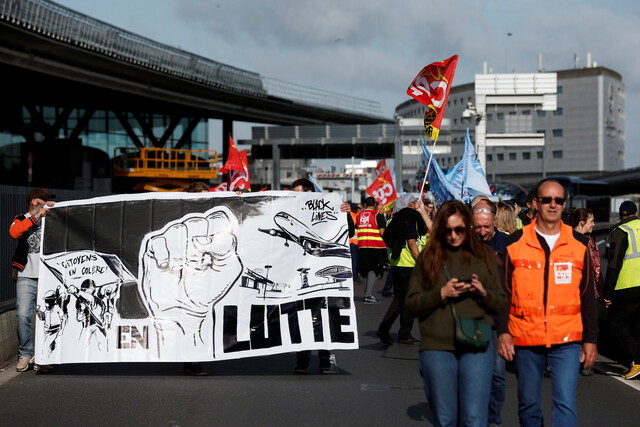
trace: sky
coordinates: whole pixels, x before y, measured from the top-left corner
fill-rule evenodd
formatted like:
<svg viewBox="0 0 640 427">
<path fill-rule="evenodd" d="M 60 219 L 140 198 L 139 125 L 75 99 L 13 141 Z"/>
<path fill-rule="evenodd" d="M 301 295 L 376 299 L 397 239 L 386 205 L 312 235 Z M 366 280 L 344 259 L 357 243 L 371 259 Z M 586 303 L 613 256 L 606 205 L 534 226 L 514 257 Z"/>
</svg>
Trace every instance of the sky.
<svg viewBox="0 0 640 427">
<path fill-rule="evenodd" d="M 59 4 L 121 28 L 172 46 L 271 78 L 380 102 L 385 116 L 392 117 L 397 105 L 409 99 L 405 89 L 424 65 L 456 55 L 460 56 L 453 86 L 473 82 L 475 74 L 482 73 L 484 61 L 496 73 L 513 72 L 528 73 L 537 71 L 537 53 L 543 54 L 543 68 L 548 71 L 574 68 L 576 52 L 579 66 L 585 66 L 588 51 L 594 61 L 621 74 L 625 88 L 625 167 L 640 167 L 640 0 L 536 0 L 399 0 L 171 0 L 57 0 Z M 247 124 L 234 126 L 235 139 L 250 139 L 250 128 Z"/>
</svg>

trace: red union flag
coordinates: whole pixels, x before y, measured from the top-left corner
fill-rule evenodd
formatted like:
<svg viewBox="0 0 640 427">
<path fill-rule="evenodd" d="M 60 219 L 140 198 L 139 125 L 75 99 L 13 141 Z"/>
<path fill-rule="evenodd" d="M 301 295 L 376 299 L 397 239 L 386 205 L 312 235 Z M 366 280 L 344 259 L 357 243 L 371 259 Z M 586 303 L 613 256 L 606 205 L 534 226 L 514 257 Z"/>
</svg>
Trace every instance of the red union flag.
<svg viewBox="0 0 640 427">
<path fill-rule="evenodd" d="M 224 182 L 214 187 L 210 188 L 210 192 L 229 191 L 228 184 L 227 182 Z"/>
<path fill-rule="evenodd" d="M 241 158 L 239 152 L 235 143 L 231 135 L 229 135 L 229 146 L 228 157 L 226 162 L 223 167 L 218 171 L 221 173 L 229 173 L 229 171 L 244 171 L 243 166 Z"/>
<path fill-rule="evenodd" d="M 377 202 L 385 207 L 385 211 L 397 198 L 395 188 L 392 180 L 390 171 L 386 170 L 365 190 L 367 194 L 375 198 Z"/>
<path fill-rule="evenodd" d="M 240 171 L 234 170 L 230 171 L 230 183 L 229 188 L 233 190 L 237 190 L 242 189 L 250 190 L 250 184 L 248 162 L 247 150 L 242 150 L 239 154 L 243 169 Z"/>
<path fill-rule="evenodd" d="M 439 131 L 446 107 L 446 103 L 453 80 L 458 60 L 458 55 L 454 55 L 448 59 L 430 64 L 424 67 L 411 83 L 407 90 L 407 94 L 428 107 L 424 117 L 425 134 L 435 141 L 436 141 L 439 135 Z"/>
<path fill-rule="evenodd" d="M 386 161 L 386 159 L 382 159 L 378 164 L 375 169 L 376 176 L 379 176 L 387 170 Z"/>
</svg>

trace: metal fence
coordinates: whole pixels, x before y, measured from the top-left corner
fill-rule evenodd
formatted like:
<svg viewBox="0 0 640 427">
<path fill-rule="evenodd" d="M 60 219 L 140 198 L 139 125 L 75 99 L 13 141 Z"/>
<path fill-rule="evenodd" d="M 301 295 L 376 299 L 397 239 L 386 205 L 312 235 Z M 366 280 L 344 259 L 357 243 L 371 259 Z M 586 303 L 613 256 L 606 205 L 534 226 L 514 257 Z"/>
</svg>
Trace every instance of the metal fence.
<svg viewBox="0 0 640 427">
<path fill-rule="evenodd" d="M 27 194 L 31 188 L 27 187 L 0 185 L 0 237 L 0 271 L 0 308 L 10 309 L 13 308 L 11 302 L 16 296 L 16 289 L 11 277 L 11 262 L 17 243 L 16 239 L 11 238 L 8 232 L 11 222 L 16 215 L 26 212 L 28 207 L 26 197 Z M 69 190 L 47 189 L 50 192 L 56 195 L 56 201 L 63 201 L 90 198 L 106 195 L 109 193 L 100 193 L 83 190 Z"/>
<path fill-rule="evenodd" d="M 268 78 L 263 78 L 257 73 L 244 70 L 166 45 L 124 30 L 46 0 L 0 0 L 0 20 L 58 41 L 105 55 L 112 58 L 199 83 L 226 90 L 258 97 L 274 96 L 291 100 L 304 104 L 339 110 L 350 111 L 382 118 L 382 110 L 379 103 L 375 102 Z"/>
</svg>

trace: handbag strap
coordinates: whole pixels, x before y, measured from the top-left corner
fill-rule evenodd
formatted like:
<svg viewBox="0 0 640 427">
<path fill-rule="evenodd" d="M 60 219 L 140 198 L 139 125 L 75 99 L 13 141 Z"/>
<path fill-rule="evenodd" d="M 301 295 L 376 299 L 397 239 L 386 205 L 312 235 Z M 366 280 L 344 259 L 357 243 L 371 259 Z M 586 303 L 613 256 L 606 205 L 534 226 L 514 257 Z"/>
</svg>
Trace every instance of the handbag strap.
<svg viewBox="0 0 640 427">
<path fill-rule="evenodd" d="M 457 313 L 455 307 L 455 303 L 450 300 L 449 299 L 449 304 L 451 308 L 452 313 L 454 320 L 454 322 L 457 318 Z M 444 266 L 444 271 L 446 275 L 447 279 L 447 280 L 451 280 L 451 277 L 446 264 Z"/>
</svg>

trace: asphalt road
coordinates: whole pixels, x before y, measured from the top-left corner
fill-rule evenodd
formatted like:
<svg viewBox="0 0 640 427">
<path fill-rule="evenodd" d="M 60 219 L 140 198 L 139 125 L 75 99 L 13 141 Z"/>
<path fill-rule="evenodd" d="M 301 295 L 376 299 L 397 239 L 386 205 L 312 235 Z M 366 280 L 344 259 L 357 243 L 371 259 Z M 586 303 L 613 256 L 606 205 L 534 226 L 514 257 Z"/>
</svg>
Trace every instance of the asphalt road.
<svg viewBox="0 0 640 427">
<path fill-rule="evenodd" d="M 209 425 L 232 426 L 258 425 L 263 426 L 385 426 L 430 425 L 431 414 L 423 392 L 417 366 L 417 346 L 394 345 L 388 348 L 377 341 L 375 331 L 390 301 L 386 297 L 380 305 L 357 304 L 360 350 L 335 351 L 334 373 L 322 375 L 317 372 L 317 359 L 314 355 L 309 376 L 292 375 L 296 356 L 289 354 L 203 364 L 210 375 L 205 377 L 184 376 L 181 364 L 172 363 L 61 365 L 52 374 L 16 373 L 13 365 L 0 372 L 0 426 L 64 426 L 85 425 L 190 426 Z M 578 390 L 578 407 L 581 426 L 613 425 L 620 427 L 640 425 L 635 410 L 640 406 L 640 380 L 627 381 L 615 375 L 621 367 L 601 356 L 594 376 L 580 378 Z M 516 378 L 513 373 L 507 373 L 507 399 L 503 412 L 503 426 L 517 426 Z M 544 392 L 546 419 L 550 426 L 550 381 L 546 378 Z M 356 285 L 356 296 L 361 296 L 363 285 Z M 383 281 L 378 281 L 377 290 L 382 287 Z M 419 337 L 417 326 L 413 336 Z"/>
</svg>

